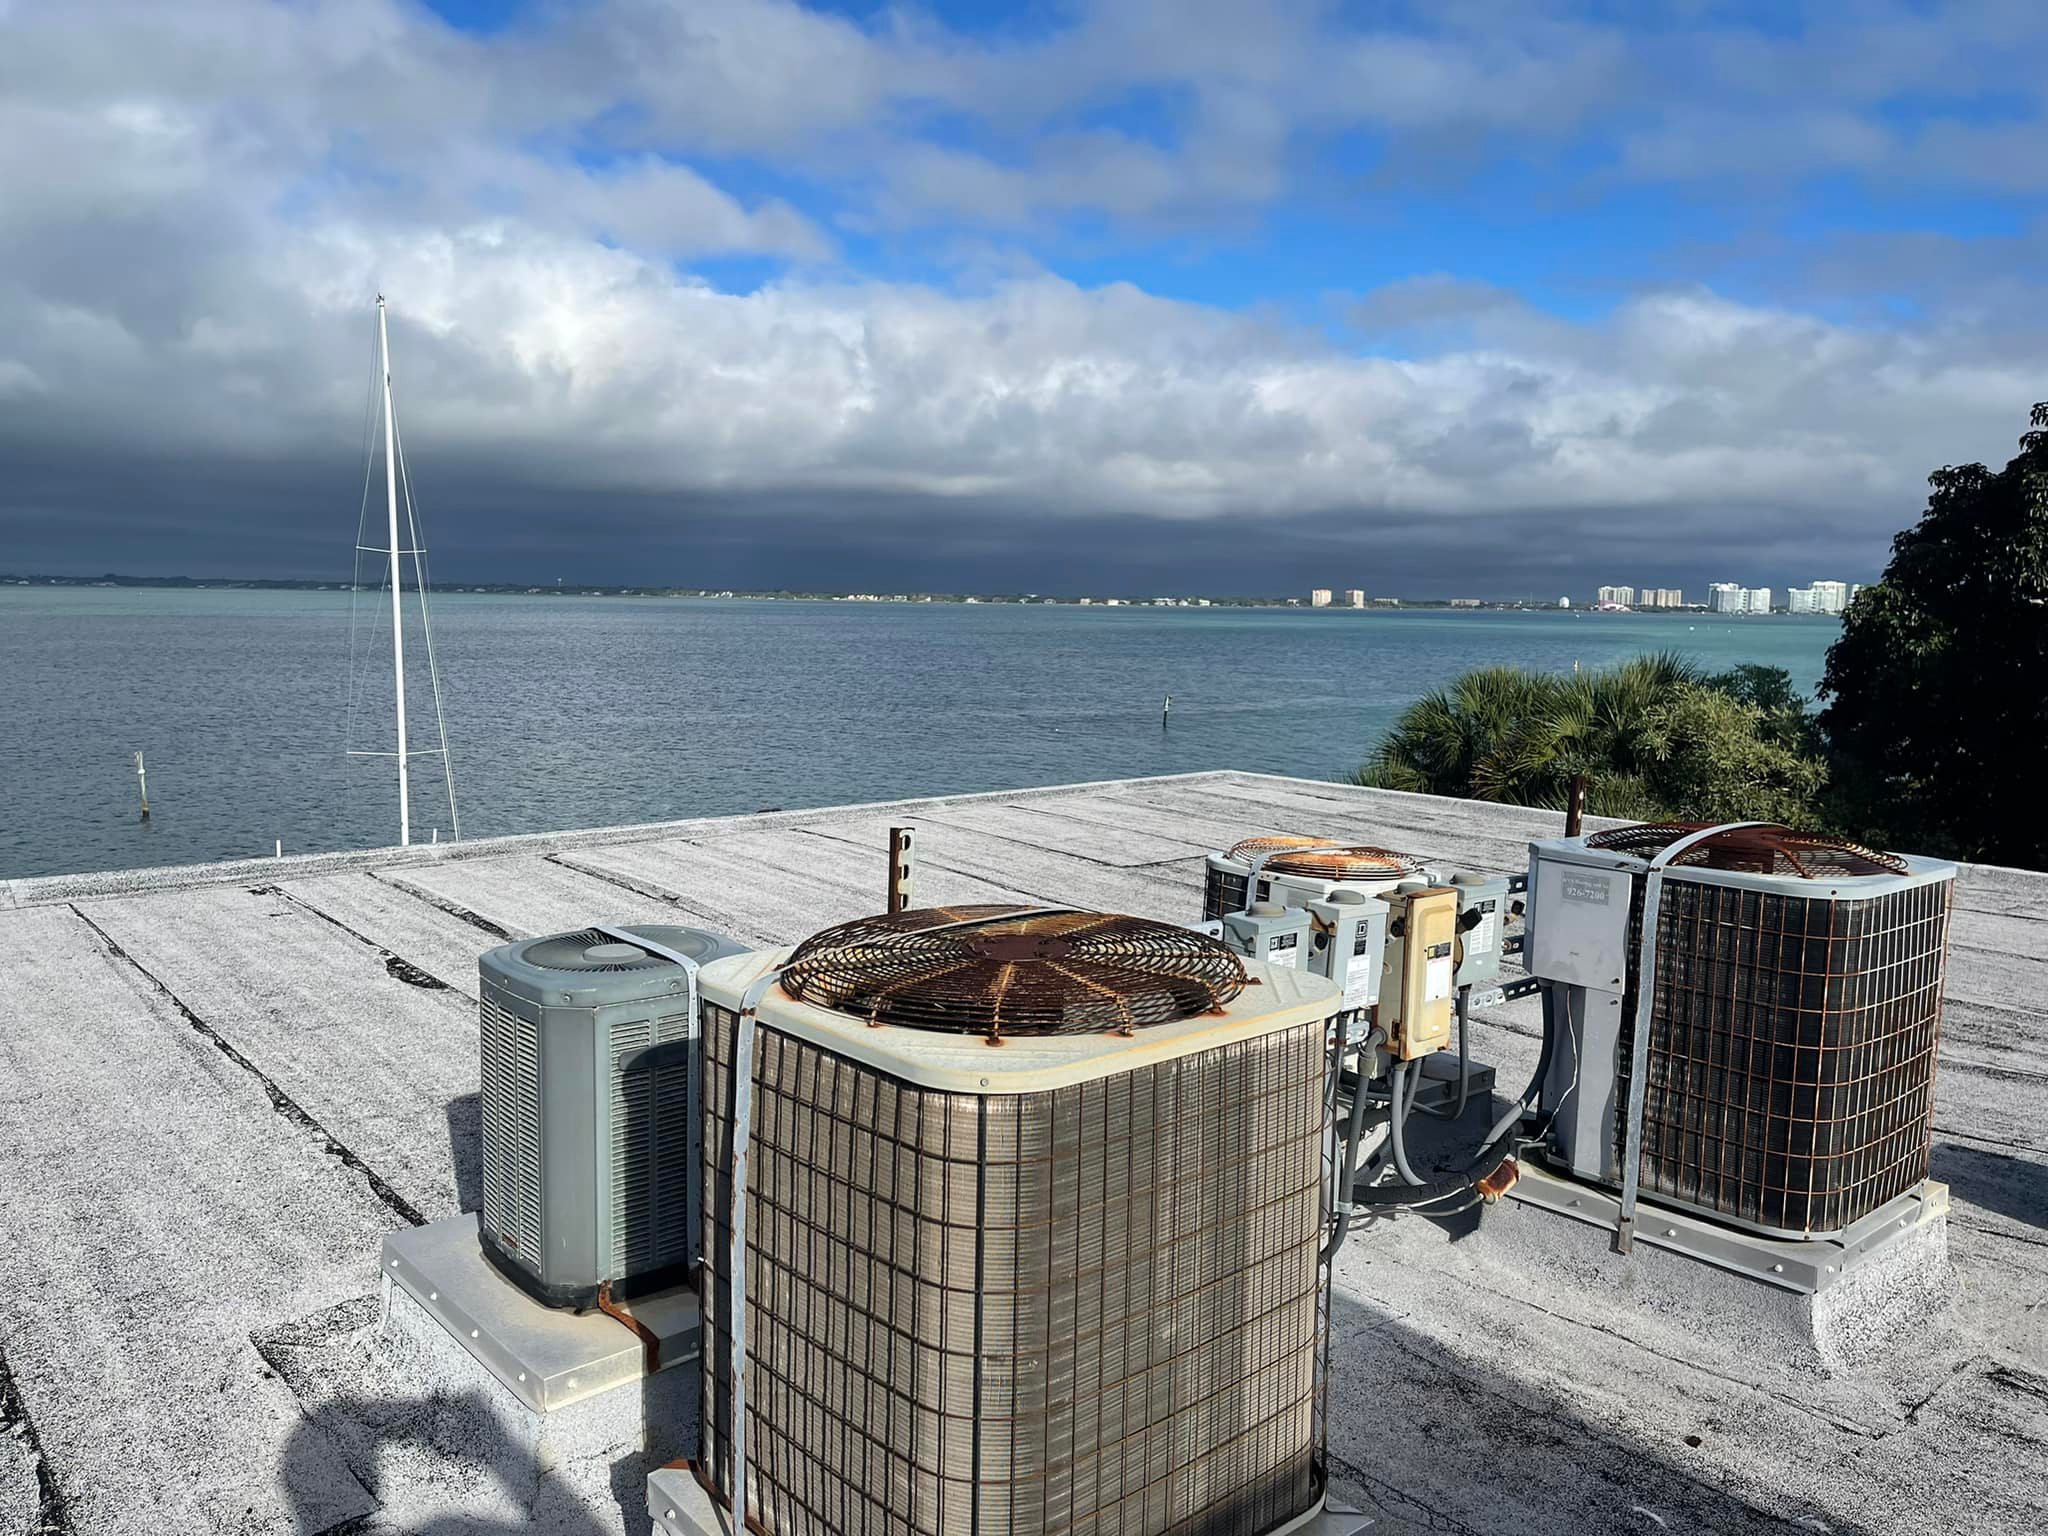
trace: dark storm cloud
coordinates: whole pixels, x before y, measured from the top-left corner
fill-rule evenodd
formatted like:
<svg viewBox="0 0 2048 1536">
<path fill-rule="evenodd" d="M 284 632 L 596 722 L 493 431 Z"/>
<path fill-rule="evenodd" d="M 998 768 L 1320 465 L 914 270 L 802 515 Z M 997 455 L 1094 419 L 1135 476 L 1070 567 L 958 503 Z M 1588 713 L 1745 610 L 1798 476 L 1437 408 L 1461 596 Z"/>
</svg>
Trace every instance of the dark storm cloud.
<svg viewBox="0 0 2048 1536">
<path fill-rule="evenodd" d="M 403 425 L 443 579 L 655 580 L 696 585 L 1286 592 L 1314 584 L 1426 593 L 1583 591 L 1594 579 L 1681 585 L 1868 574 L 1937 463 L 2005 454 L 2048 370 L 2048 336 L 2021 322 L 2038 241 L 1858 248 L 1858 291 L 1882 292 L 1883 271 L 1970 270 L 1923 313 L 1864 322 L 1672 284 L 1568 322 L 1489 282 L 1426 274 L 1356 297 L 1349 314 L 1376 356 L 1278 321 L 1048 276 L 1011 252 L 999 282 L 953 287 L 871 281 L 840 264 L 845 229 L 1028 233 L 1075 212 L 1156 230 L 1240 217 L 1279 198 L 1314 133 L 1372 132 L 1411 177 L 1500 140 L 1558 146 L 1600 120 L 1631 124 L 1609 175 L 1663 181 L 1848 171 L 1892 158 L 1912 178 L 2026 184 L 2001 135 L 1932 123 L 1909 135 L 1874 110 L 1905 78 L 1975 56 L 1983 81 L 2035 101 L 2018 45 L 2039 14 L 1968 6 L 1932 28 L 1909 8 L 1872 5 L 1841 38 L 1669 32 L 1632 40 L 1567 15 L 1499 20 L 1453 7 L 1428 35 L 1338 25 L 1319 9 L 1117 3 L 1025 41 L 969 40 L 907 15 L 866 26 L 769 0 L 551 7 L 491 38 L 459 35 L 408 4 L 0 3 L 0 567 L 330 576 L 343 564 L 360 478 L 371 295 L 389 292 Z M 840 222 L 719 186 L 685 156 L 748 156 L 846 198 Z M 1186 131 L 1165 144 L 1075 123 L 1074 114 L 1132 88 L 1185 91 Z M 722 253 L 771 259 L 785 275 L 751 294 L 716 291 L 688 265 Z M 922 127 L 920 111 L 975 116 L 1015 151 L 995 158 Z M 1679 153 L 1706 134 L 1728 153 Z"/>
</svg>

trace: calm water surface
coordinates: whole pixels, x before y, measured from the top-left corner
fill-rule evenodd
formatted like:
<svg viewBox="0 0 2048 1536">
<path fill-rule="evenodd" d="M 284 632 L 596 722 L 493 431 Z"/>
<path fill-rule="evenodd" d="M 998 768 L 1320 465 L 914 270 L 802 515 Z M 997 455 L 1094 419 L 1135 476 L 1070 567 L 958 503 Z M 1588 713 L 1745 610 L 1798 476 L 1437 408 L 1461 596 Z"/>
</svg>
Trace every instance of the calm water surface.
<svg viewBox="0 0 2048 1536">
<path fill-rule="evenodd" d="M 434 598 L 435 628 L 464 833 L 467 837 L 1218 768 L 1336 777 L 1351 773 L 1408 700 L 1474 665 L 1510 660 L 1559 671 L 1668 647 L 1716 668 L 1753 660 L 1785 667 L 1810 690 L 1839 627 L 1835 620 L 1542 613 L 1150 609 L 472 596 Z M 343 755 L 349 734 L 350 604 L 348 594 L 0 587 L 0 877 L 267 855 L 396 842 L 392 763 Z M 355 747 L 390 749 L 389 612 L 366 595 L 357 630 Z M 450 832 L 437 759 L 415 765 L 415 837 Z M 416 632 L 407 641 L 413 746 L 433 746 L 433 713 Z M 135 750 L 147 753 L 153 820 L 136 818 Z M 1162 729 L 1160 699 L 1170 691 L 1175 707 Z"/>
</svg>

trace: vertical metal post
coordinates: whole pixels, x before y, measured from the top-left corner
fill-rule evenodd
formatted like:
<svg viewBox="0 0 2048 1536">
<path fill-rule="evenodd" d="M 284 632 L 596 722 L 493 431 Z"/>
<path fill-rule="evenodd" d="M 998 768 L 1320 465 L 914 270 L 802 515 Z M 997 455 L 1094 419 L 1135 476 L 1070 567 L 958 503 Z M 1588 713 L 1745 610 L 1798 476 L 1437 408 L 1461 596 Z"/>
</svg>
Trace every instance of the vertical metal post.
<svg viewBox="0 0 2048 1536">
<path fill-rule="evenodd" d="M 146 821 L 150 819 L 150 809 L 147 791 L 146 771 L 144 761 L 144 754 L 138 750 L 135 754 L 135 763 L 140 789 L 140 819 Z"/>
<path fill-rule="evenodd" d="M 737 1012 L 734 1044 L 729 1226 L 729 1285 L 726 1299 L 731 1378 L 728 1384 L 731 1424 L 729 1449 L 732 1465 L 729 1499 L 735 1536 L 743 1536 L 747 1529 L 748 1479 L 746 1439 L 747 1291 L 747 1214 L 755 1044 L 758 1004 L 783 973 L 776 969 L 758 978 L 743 992 Z"/>
<path fill-rule="evenodd" d="M 905 826 L 890 828 L 890 862 L 887 890 L 887 913 L 894 914 L 906 910 L 910 903 L 914 869 L 913 828 Z"/>
<path fill-rule="evenodd" d="M 408 757 L 401 588 L 401 574 L 397 487 L 397 460 L 385 302 L 381 293 L 377 300 L 387 483 L 389 546 L 389 575 L 393 632 L 397 765 L 400 816 L 401 846 L 410 845 Z"/>
<path fill-rule="evenodd" d="M 1588 785 L 1587 775 L 1581 774 L 1573 776 L 1569 786 L 1564 831 L 1565 837 L 1576 837 L 1582 834 Z"/>
</svg>

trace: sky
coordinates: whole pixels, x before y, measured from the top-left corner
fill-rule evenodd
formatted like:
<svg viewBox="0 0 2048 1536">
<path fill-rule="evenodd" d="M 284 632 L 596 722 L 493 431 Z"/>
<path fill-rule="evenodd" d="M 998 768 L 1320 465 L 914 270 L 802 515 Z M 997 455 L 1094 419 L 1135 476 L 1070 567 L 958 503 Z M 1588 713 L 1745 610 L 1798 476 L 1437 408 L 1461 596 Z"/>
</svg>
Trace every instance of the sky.
<svg viewBox="0 0 2048 1536">
<path fill-rule="evenodd" d="M 1420 596 L 1587 596 L 1594 586 L 1871 580 L 1941 464 L 2008 459 L 2048 379 L 2048 13 L 2039 0 L 1956 3 L 1225 4 L 1196 0 L 898 6 L 747 0 L 0 0 L 0 571 L 346 577 L 362 498 L 376 294 L 387 295 L 400 428 L 438 578 L 886 590 L 1292 594 L 1317 585 Z"/>
</svg>

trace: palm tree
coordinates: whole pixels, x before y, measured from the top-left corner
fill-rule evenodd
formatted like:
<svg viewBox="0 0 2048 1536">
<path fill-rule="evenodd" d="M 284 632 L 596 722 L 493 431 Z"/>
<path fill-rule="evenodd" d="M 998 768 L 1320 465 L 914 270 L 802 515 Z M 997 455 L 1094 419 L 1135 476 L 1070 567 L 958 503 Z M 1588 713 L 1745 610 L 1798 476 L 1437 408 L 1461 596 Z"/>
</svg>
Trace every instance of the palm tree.
<svg viewBox="0 0 2048 1536">
<path fill-rule="evenodd" d="M 1674 653 L 1643 655 L 1600 671 L 1562 676 L 1507 665 L 1479 669 L 1425 696 L 1405 711 L 1358 777 L 1371 786 L 1554 808 L 1563 806 L 1574 777 L 1583 773 L 1589 781 L 1588 808 L 1601 815 L 1654 815 L 1654 801 L 1646 781 L 1671 750 L 1664 717 L 1682 690 L 1704 681 L 1698 667 Z"/>
</svg>

